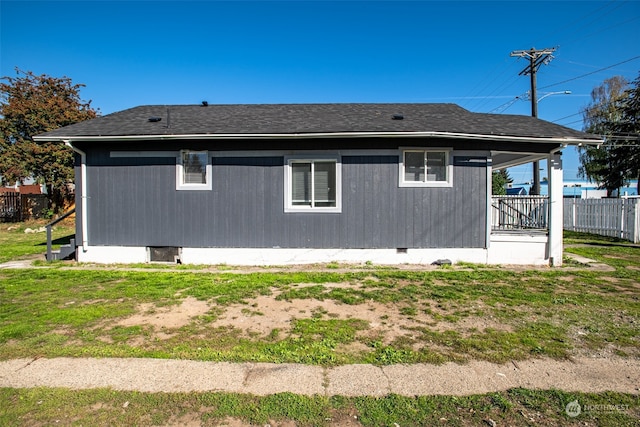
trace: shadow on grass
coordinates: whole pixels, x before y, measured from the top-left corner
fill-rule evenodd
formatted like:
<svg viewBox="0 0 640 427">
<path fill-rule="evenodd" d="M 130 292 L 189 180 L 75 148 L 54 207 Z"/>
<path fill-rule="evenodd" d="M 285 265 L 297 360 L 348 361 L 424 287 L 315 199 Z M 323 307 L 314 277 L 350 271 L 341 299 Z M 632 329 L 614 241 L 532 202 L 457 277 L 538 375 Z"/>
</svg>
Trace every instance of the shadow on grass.
<svg viewBox="0 0 640 427">
<path fill-rule="evenodd" d="M 581 245 L 590 246 L 630 248 L 640 248 L 640 245 L 635 244 L 630 241 L 616 237 L 599 235 L 595 234 L 565 230 L 564 229 L 563 237 L 569 244 L 578 243 Z M 580 240 L 580 242 L 574 242 L 571 240 Z"/>
<path fill-rule="evenodd" d="M 640 249 L 640 245 L 629 242 L 623 243 L 626 241 L 621 241 L 620 243 L 612 242 L 586 242 L 582 244 L 586 246 L 603 247 L 616 247 L 634 249 Z"/>
<path fill-rule="evenodd" d="M 52 245 L 62 245 L 69 244 L 71 239 L 75 237 L 75 234 L 71 234 L 66 236 L 65 236 L 52 240 Z M 35 246 L 47 246 L 47 241 L 39 243 Z"/>
</svg>

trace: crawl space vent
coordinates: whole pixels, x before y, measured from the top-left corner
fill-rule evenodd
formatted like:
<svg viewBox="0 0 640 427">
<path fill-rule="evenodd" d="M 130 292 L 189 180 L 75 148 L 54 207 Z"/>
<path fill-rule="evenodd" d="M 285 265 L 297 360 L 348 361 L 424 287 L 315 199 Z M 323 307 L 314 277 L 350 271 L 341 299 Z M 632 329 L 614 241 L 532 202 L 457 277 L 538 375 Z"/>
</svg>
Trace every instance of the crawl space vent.
<svg viewBox="0 0 640 427">
<path fill-rule="evenodd" d="M 148 247 L 149 262 L 180 263 L 180 248 L 176 247 Z"/>
</svg>

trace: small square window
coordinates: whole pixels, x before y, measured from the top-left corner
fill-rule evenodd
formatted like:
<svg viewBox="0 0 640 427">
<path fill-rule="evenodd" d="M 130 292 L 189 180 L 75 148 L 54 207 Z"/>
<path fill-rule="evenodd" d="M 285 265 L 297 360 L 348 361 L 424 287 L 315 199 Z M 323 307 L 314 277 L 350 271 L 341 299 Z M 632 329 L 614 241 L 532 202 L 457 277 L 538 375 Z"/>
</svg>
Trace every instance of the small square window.
<svg viewBox="0 0 640 427">
<path fill-rule="evenodd" d="M 340 173 L 340 161 L 336 158 L 290 158 L 285 165 L 285 212 L 304 212 L 311 211 L 340 212 L 341 208 Z"/>
<path fill-rule="evenodd" d="M 211 190 L 211 162 L 207 151 L 200 151 L 182 150 L 177 160 L 176 177 L 176 186 L 177 190 Z"/>
<path fill-rule="evenodd" d="M 402 152 L 400 170 L 400 186 L 410 187 L 411 186 L 451 186 L 452 167 L 449 161 L 449 150 L 425 149 L 407 149 Z"/>
</svg>

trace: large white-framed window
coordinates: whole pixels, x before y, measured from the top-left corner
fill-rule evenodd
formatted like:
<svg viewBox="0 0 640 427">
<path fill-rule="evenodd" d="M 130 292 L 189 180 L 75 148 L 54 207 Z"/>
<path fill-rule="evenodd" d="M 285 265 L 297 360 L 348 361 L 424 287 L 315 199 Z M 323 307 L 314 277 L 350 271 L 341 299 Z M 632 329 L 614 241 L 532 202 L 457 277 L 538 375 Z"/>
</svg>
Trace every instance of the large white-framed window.
<svg viewBox="0 0 640 427">
<path fill-rule="evenodd" d="M 323 156 L 306 156 L 285 156 L 285 186 L 284 208 L 285 212 L 318 212 L 337 213 L 341 212 L 341 160 L 339 155 Z"/>
<path fill-rule="evenodd" d="M 400 173 L 399 184 L 402 187 L 451 187 L 453 180 L 453 167 L 451 163 L 451 149 L 441 148 L 406 148 L 401 150 L 399 173 Z"/>
<path fill-rule="evenodd" d="M 181 150 L 177 156 L 176 167 L 176 190 L 212 190 L 212 173 L 211 158 L 207 151 Z"/>
</svg>

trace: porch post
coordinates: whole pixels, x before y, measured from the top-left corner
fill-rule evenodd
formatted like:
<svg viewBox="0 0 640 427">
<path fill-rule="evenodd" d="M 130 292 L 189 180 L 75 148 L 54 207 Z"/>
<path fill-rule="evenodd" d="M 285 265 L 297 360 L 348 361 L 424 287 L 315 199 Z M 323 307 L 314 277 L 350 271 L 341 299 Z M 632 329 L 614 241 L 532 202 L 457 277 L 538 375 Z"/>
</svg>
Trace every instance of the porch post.
<svg viewBox="0 0 640 427">
<path fill-rule="evenodd" d="M 562 162 L 560 153 L 550 154 L 548 161 L 548 182 L 549 209 L 548 242 L 548 251 L 549 261 L 551 266 L 561 266 L 563 258 L 563 177 Z"/>
<path fill-rule="evenodd" d="M 485 241 L 485 249 L 489 249 L 490 245 L 491 236 L 492 228 L 492 213 L 492 174 L 493 170 L 492 165 L 492 158 L 488 156 L 487 161 L 487 167 L 486 178 L 487 182 L 486 189 L 486 218 Z"/>
</svg>

